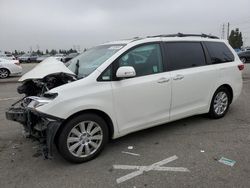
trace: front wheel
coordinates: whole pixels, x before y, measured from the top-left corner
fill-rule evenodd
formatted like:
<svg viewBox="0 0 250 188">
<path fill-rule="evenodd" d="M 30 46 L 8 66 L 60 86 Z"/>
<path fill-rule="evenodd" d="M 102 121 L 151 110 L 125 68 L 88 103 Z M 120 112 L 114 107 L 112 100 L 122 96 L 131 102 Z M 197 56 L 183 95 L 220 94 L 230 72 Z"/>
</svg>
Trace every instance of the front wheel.
<svg viewBox="0 0 250 188">
<path fill-rule="evenodd" d="M 10 73 L 9 72 L 7 69 L 3 68 L 1 68 L 0 71 L 0 79 L 3 79 L 8 77 Z"/>
<path fill-rule="evenodd" d="M 108 140 L 108 128 L 106 122 L 100 117 L 94 114 L 83 114 L 75 117 L 65 124 L 59 136 L 58 143 L 57 142 L 59 151 L 64 158 L 70 162 L 79 163 L 85 162 L 93 159 L 101 152 Z"/>
<path fill-rule="evenodd" d="M 209 115 L 210 117 L 215 119 L 222 118 L 227 112 L 229 108 L 230 104 L 231 97 L 230 93 L 227 88 L 223 87 L 220 87 L 215 93 L 212 99 L 210 107 Z"/>
</svg>

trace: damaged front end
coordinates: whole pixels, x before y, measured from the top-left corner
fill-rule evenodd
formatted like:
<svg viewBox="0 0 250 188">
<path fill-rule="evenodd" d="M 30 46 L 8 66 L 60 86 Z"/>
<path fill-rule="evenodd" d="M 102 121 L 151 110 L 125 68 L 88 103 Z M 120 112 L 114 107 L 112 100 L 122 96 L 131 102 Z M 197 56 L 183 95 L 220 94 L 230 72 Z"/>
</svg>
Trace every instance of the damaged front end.
<svg viewBox="0 0 250 188">
<path fill-rule="evenodd" d="M 31 108 L 32 103 L 38 102 L 31 97 L 27 97 L 25 98 L 20 100 L 13 104 L 6 112 L 6 118 L 9 120 L 15 121 L 20 123 L 23 125 L 25 133 L 27 138 L 31 138 L 36 140 L 40 142 L 41 144 L 43 153 L 46 159 L 47 158 L 51 158 L 52 156 L 54 140 L 57 131 L 63 121 L 63 119 L 46 114 L 36 111 L 32 106 Z"/>
<path fill-rule="evenodd" d="M 6 112 L 6 119 L 18 122 L 22 124 L 26 133 L 26 137 L 31 138 L 38 140 L 41 144 L 42 148 L 45 158 L 51 158 L 53 149 L 54 141 L 55 136 L 58 129 L 62 123 L 63 119 L 41 112 L 35 109 L 50 102 L 56 98 L 58 94 L 56 93 L 50 93 L 49 90 L 62 85 L 67 84 L 76 80 L 74 73 L 62 70 L 61 72 L 53 73 L 50 72 L 50 74 L 45 76 L 41 74 L 44 77 L 27 77 L 27 74 L 32 75 L 32 72 L 35 72 L 37 70 L 32 70 L 31 71 L 27 73 L 18 81 L 22 81 L 22 85 L 17 88 L 18 94 L 23 94 L 26 96 L 21 99 L 13 104 Z M 40 66 L 41 71 L 43 66 Z M 61 67 L 63 66 L 59 64 Z M 34 75 L 38 74 L 33 74 Z"/>
</svg>

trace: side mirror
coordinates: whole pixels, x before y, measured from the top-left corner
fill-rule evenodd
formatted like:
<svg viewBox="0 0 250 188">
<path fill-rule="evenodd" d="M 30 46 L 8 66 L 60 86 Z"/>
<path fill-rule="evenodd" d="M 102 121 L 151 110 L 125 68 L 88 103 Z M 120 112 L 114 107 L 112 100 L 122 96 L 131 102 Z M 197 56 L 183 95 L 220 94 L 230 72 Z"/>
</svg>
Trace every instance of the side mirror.
<svg viewBox="0 0 250 188">
<path fill-rule="evenodd" d="M 116 73 L 116 77 L 119 78 L 128 78 L 135 77 L 136 75 L 135 69 L 131 66 L 125 66 L 118 68 L 118 69 Z"/>
</svg>

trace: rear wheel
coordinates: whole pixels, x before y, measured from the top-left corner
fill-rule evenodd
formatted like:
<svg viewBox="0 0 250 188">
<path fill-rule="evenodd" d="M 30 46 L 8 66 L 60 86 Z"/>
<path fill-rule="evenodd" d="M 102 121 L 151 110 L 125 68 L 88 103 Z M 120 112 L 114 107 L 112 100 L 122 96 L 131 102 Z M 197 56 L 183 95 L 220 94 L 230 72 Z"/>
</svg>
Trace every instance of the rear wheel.
<svg viewBox="0 0 250 188">
<path fill-rule="evenodd" d="M 222 118 L 226 114 L 228 110 L 230 105 L 231 97 L 230 93 L 226 87 L 220 87 L 215 93 L 213 97 L 211 102 L 210 109 L 209 113 L 210 117 L 215 119 Z"/>
<path fill-rule="evenodd" d="M 64 158 L 70 162 L 79 163 L 85 162 L 93 159 L 101 152 L 108 140 L 108 130 L 106 122 L 100 117 L 94 114 L 84 114 L 77 116 L 72 119 L 68 122 L 65 125 L 59 136 L 58 143 L 57 142 L 59 151 Z"/>
<path fill-rule="evenodd" d="M 3 79 L 8 77 L 10 73 L 7 69 L 3 68 L 1 68 L 0 71 L 0 79 Z"/>
</svg>

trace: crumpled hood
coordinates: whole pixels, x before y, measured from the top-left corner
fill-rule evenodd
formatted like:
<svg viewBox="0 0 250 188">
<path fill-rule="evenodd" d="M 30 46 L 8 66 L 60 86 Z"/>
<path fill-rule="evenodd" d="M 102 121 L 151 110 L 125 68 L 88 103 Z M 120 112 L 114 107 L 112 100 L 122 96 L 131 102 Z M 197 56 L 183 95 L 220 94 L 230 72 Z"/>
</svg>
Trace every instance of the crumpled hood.
<svg viewBox="0 0 250 188">
<path fill-rule="evenodd" d="M 18 81 L 22 82 L 22 81 L 34 79 L 41 79 L 48 75 L 53 74 L 60 73 L 64 73 L 72 75 L 75 75 L 75 73 L 74 73 L 65 66 L 63 62 L 60 61 L 53 57 L 48 57 L 50 58 L 47 58 L 36 66 L 31 70 L 22 76 Z"/>
</svg>

